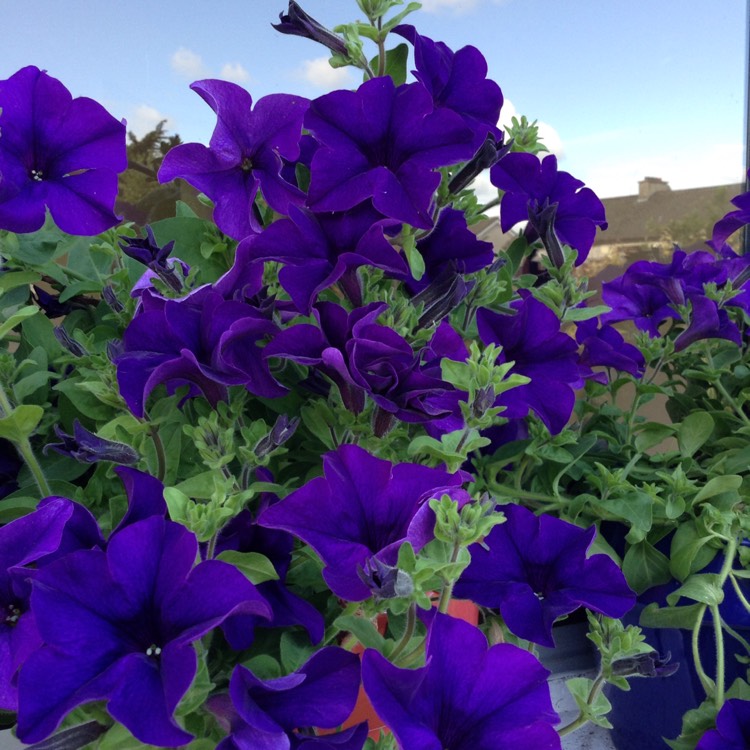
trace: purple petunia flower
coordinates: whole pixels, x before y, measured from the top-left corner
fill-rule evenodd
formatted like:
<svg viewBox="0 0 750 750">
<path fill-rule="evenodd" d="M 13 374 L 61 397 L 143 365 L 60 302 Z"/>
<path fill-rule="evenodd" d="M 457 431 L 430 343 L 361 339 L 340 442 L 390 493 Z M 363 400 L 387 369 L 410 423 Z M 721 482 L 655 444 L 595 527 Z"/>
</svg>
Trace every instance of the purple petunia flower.
<svg viewBox="0 0 750 750">
<path fill-rule="evenodd" d="M 299 36 L 310 39 L 327 47 L 334 54 L 346 58 L 348 55 L 347 46 L 344 40 L 329 30 L 305 12 L 295 0 L 290 0 L 286 14 L 280 13 L 280 23 L 272 24 L 273 28 L 281 33 Z"/>
<path fill-rule="evenodd" d="M 324 476 L 313 479 L 264 512 L 258 522 L 262 526 L 288 531 L 309 544 L 325 563 L 323 575 L 331 590 L 338 596 L 349 601 L 361 601 L 370 597 L 371 592 L 357 573 L 373 555 L 388 565 L 395 564 L 399 548 L 404 541 L 409 541 L 417 552 L 433 538 L 434 514 L 427 501 L 461 485 L 468 477 L 462 473 L 450 474 L 442 470 L 406 463 L 395 465 L 371 455 L 358 446 L 344 445 L 323 457 Z"/>
<path fill-rule="evenodd" d="M 416 69 L 413 73 L 415 77 L 430 92 L 435 108 L 444 108 L 459 114 L 474 134 L 474 148 L 479 147 L 485 140 L 489 132 L 502 140 L 502 132 L 497 126 L 504 97 L 498 84 L 487 78 L 487 63 L 480 51 L 472 46 L 466 46 L 454 52 L 446 45 L 419 34 L 413 26 L 404 24 L 394 28 L 393 32 L 407 39 L 414 47 Z"/>
<path fill-rule="evenodd" d="M 0 84 L 0 228 L 15 232 L 34 232 L 43 226 L 47 207 L 59 229 L 71 234 L 95 235 L 115 225 L 120 220 L 113 212 L 117 189 L 117 174 L 126 169 L 125 124 L 112 117 L 100 104 L 86 97 L 73 98 L 61 82 L 35 66 L 27 66 Z"/>
<path fill-rule="evenodd" d="M 409 274 L 399 278 L 405 278 L 407 289 L 413 294 L 422 291 L 433 281 L 450 268 L 456 273 L 465 274 L 475 272 L 490 265 L 495 260 L 492 243 L 481 241 L 468 227 L 463 212 L 447 207 L 441 211 L 434 228 L 427 236 L 417 242 L 416 246 L 425 263 L 425 272 L 421 279 L 417 281 Z"/>
<path fill-rule="evenodd" d="M 610 617 L 620 618 L 633 607 L 635 598 L 617 564 L 606 555 L 600 554 L 587 558 L 587 552 L 597 531 L 594 526 L 586 530 L 560 519 L 546 515 L 538 516 L 522 506 L 506 505 L 500 507 L 506 516 L 506 522 L 493 528 L 482 543 L 471 546 L 472 561 L 455 586 L 455 596 L 470 599 L 479 605 L 499 608 L 508 628 L 518 637 L 553 648 L 552 626 L 556 619 L 583 606 Z"/>
<path fill-rule="evenodd" d="M 73 511 L 73 502 L 61 498 L 54 498 L 34 512 L 15 520 L 0 528 L 0 710 L 17 711 L 17 694 L 14 677 L 19 667 L 28 656 L 41 642 L 32 616 L 28 614 L 29 604 L 29 587 L 26 581 L 26 567 L 53 553 L 59 548 L 65 527 Z"/>
<path fill-rule="evenodd" d="M 547 678 L 549 673 L 532 654 L 511 644 L 499 644 L 488 648 L 484 634 L 472 625 L 444 614 L 436 614 L 430 629 L 426 646 L 426 666 L 415 670 L 397 668 L 377 651 L 368 648 L 363 655 L 362 674 L 364 687 L 377 713 L 392 731 L 401 750 L 494 750 L 513 747 L 525 750 L 560 750 L 560 739 L 554 728 L 559 719 L 552 706 Z"/>
<path fill-rule="evenodd" d="M 289 218 L 274 222 L 261 234 L 246 238 L 238 247 L 235 263 L 244 265 L 260 260 L 273 260 L 286 264 L 279 274 L 279 282 L 289 294 L 299 311 L 308 314 L 318 294 L 336 282 L 340 284 L 354 305 L 362 305 L 362 294 L 355 270 L 363 264 L 380 268 L 393 275 L 405 274 L 407 270 L 405 260 L 383 235 L 384 228 L 397 222 L 383 218 L 368 202 L 341 213 L 314 214 L 307 210 L 291 207 Z"/>
<path fill-rule="evenodd" d="M 326 647 L 316 653 L 296 671 L 291 674 L 270 680 L 261 680 L 245 667 L 237 666 L 232 675 L 229 695 L 216 696 L 209 701 L 208 708 L 216 715 L 224 729 L 231 733 L 217 745 L 217 750 L 257 750 L 261 748 L 272 750 L 361 750 L 367 736 L 367 726 L 363 723 L 341 733 L 317 735 L 306 730 L 313 727 L 328 729 L 336 727 L 346 720 L 354 708 L 360 683 L 360 665 L 357 655 L 337 647 Z"/>
<path fill-rule="evenodd" d="M 745 192 L 735 197 L 730 201 L 738 209 L 728 213 L 714 225 L 712 237 L 708 244 L 713 250 L 721 255 L 733 254 L 733 249 L 726 243 L 730 236 L 750 222 L 750 192 Z"/>
<path fill-rule="evenodd" d="M 576 326 L 576 341 L 583 346 L 579 361 L 582 367 L 586 368 L 601 367 L 613 368 L 619 371 L 628 373 L 634 377 L 642 377 L 645 370 L 645 360 L 641 351 L 633 345 L 627 343 L 617 329 L 607 323 L 599 324 L 596 318 L 578 322 Z M 595 373 L 591 372 L 591 377 L 599 382 L 606 384 L 608 381 L 607 374 L 602 372 Z"/>
<path fill-rule="evenodd" d="M 560 329 L 560 321 L 552 310 L 532 296 L 528 295 L 515 304 L 517 312 L 514 316 L 497 313 L 485 308 L 478 309 L 477 320 L 479 335 L 484 344 L 494 343 L 503 347 L 497 362 L 515 362 L 511 371 L 529 377 L 531 382 L 500 394 L 494 406 L 506 406 L 502 416 L 512 419 L 526 416 L 531 408 L 553 434 L 560 433 L 570 417 L 575 403 L 574 389 L 583 384 L 578 359 L 576 342 Z"/>
<path fill-rule="evenodd" d="M 527 238 L 532 241 L 540 237 L 549 251 L 551 242 L 556 238 L 579 251 L 575 265 L 583 263 L 593 244 L 596 233 L 596 227 L 607 228 L 604 206 L 591 189 L 584 187 L 584 183 L 566 172 L 558 170 L 556 157 L 550 154 L 541 161 L 533 154 L 519 152 L 507 154 L 490 171 L 492 184 L 505 192 L 501 204 L 501 226 L 504 233 L 520 222 L 529 220 L 526 232 Z"/>
<path fill-rule="evenodd" d="M 718 714 L 716 721 L 716 728 L 707 731 L 702 737 L 696 746 L 696 750 L 746 750 L 750 745 L 750 701 L 737 699 L 730 699 L 725 702 Z"/>
<path fill-rule="evenodd" d="M 194 143 L 179 145 L 168 152 L 159 170 L 159 180 L 164 183 L 180 176 L 215 202 L 214 219 L 218 227 L 228 235 L 238 240 L 261 230 L 262 226 L 254 212 L 254 203 L 258 188 L 262 190 L 264 199 L 277 212 L 287 214 L 290 206 L 303 203 L 304 195 L 299 189 L 281 178 L 283 159 L 292 161 L 298 158 L 303 116 L 310 102 L 302 97 L 283 94 L 272 94 L 258 100 L 253 110 L 251 96 L 237 84 L 219 80 L 201 80 L 190 85 L 217 114 L 217 124 L 212 135 L 209 147 Z"/>
<path fill-rule="evenodd" d="M 241 610 L 260 615 L 270 615 L 270 608 L 251 583 L 234 567 L 215 560 L 194 565 L 199 546 L 192 532 L 156 515 L 132 524 L 112 535 L 105 551 L 97 549 L 71 553 L 41 569 L 34 578 L 31 608 L 44 645 L 29 656 L 21 669 L 18 682 L 19 702 L 18 737 L 29 744 L 47 737 L 74 707 L 93 700 L 107 700 L 109 713 L 142 742 L 167 747 L 181 746 L 193 738 L 174 721 L 173 712 L 196 674 L 197 658 L 192 643 L 223 622 L 231 613 Z"/>
<path fill-rule="evenodd" d="M 299 625 L 305 628 L 312 642 L 317 643 L 323 638 L 325 625 L 323 617 L 312 604 L 291 592 L 284 583 L 291 561 L 294 539 L 291 534 L 262 527 L 248 510 L 243 510 L 224 527 L 217 538 L 216 549 L 217 554 L 225 550 L 260 553 L 268 557 L 280 579 L 264 582 L 257 586 L 259 593 L 266 599 L 272 610 L 271 619 L 250 614 L 240 613 L 229 617 L 222 627 L 229 643 L 236 650 L 248 648 L 254 640 L 254 631 L 256 626 L 269 628 Z M 268 506 L 268 496 L 264 495 L 260 510 Z"/>
<path fill-rule="evenodd" d="M 201 393 L 213 404 L 225 398 L 227 385 L 243 385 L 253 393 L 272 399 L 287 392 L 271 375 L 258 343 L 278 331 L 276 326 L 254 307 L 239 301 L 225 300 L 221 294 L 208 287 L 201 287 L 185 297 L 176 300 L 166 299 L 147 290 L 143 293 L 141 309 L 124 333 L 123 340 L 125 351 L 116 359 L 118 383 L 124 400 L 135 416 L 142 416 L 148 396 L 157 385 L 166 384 L 170 392 L 183 385 L 190 385 L 189 398 Z"/>
<path fill-rule="evenodd" d="M 378 77 L 365 82 L 357 91 L 336 91 L 312 101 L 304 123 L 321 145 L 312 160 L 308 205 L 315 211 L 345 211 L 370 198 L 375 208 L 387 217 L 424 229 L 433 227 L 430 211 L 434 193 L 440 182 L 440 175 L 434 169 L 470 159 L 473 154 L 472 135 L 459 116 L 447 110 L 434 110 L 430 94 L 420 82 L 396 87 L 390 77 Z"/>
</svg>

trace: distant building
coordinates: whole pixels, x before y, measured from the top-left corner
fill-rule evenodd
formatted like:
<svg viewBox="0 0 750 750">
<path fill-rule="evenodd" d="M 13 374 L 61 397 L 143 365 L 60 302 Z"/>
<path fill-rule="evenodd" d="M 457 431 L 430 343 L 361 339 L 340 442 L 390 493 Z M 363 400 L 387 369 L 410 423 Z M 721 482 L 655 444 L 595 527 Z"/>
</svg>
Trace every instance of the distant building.
<svg viewBox="0 0 750 750">
<path fill-rule="evenodd" d="M 667 262 L 671 257 L 674 243 L 686 250 L 705 249 L 705 241 L 710 239 L 714 223 L 732 209 L 730 199 L 744 191 L 744 184 L 735 184 L 679 190 L 672 190 L 667 182 L 657 177 L 646 177 L 638 183 L 638 193 L 633 195 L 603 199 L 609 229 L 597 233 L 597 239 L 582 270 L 591 278 L 602 276 L 598 281 L 607 280 L 620 274 L 624 267 L 639 259 Z"/>
</svg>

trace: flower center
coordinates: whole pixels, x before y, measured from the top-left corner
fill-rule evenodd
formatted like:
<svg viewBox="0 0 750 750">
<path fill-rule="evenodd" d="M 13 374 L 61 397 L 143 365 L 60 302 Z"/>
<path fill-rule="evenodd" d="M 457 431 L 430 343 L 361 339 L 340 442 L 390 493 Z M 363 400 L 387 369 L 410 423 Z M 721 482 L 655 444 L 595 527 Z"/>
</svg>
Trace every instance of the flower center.
<svg viewBox="0 0 750 750">
<path fill-rule="evenodd" d="M 162 651 L 161 647 L 160 647 L 153 644 L 147 648 L 145 653 L 149 657 L 156 659 L 161 655 Z"/>
<path fill-rule="evenodd" d="M 9 604 L 6 610 L 6 614 L 4 620 L 5 624 L 12 627 L 16 625 L 21 615 L 21 611 L 19 607 L 13 604 Z"/>
<path fill-rule="evenodd" d="M 31 178 L 35 181 L 40 182 L 43 180 L 43 172 L 40 170 L 32 169 L 30 173 L 31 174 Z"/>
<path fill-rule="evenodd" d="M 241 164 L 241 169 L 246 172 L 250 172 L 253 167 L 252 161 L 250 157 L 245 157 Z"/>
</svg>

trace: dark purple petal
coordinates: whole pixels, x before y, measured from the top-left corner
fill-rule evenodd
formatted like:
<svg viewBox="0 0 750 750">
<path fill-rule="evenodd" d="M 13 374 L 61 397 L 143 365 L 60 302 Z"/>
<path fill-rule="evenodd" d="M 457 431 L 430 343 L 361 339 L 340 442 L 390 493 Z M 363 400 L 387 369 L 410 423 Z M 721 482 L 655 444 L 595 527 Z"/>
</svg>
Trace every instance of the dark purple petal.
<svg viewBox="0 0 750 750">
<path fill-rule="evenodd" d="M 423 515 L 429 511 L 426 501 L 450 488 L 459 486 L 464 480 L 463 474 L 454 474 L 413 464 L 392 465 L 386 461 L 376 458 L 357 446 L 346 445 L 324 456 L 324 476 L 312 480 L 264 512 L 259 519 L 260 525 L 289 531 L 313 547 L 325 563 L 324 576 L 335 594 L 351 601 L 368 599 L 371 593 L 357 572 L 373 554 L 378 554 L 384 562 L 394 564 L 399 545 L 408 539 L 418 551 L 431 537 L 431 526 L 429 536 L 425 536 Z M 362 476 L 368 476 L 367 484 L 360 481 Z"/>
<path fill-rule="evenodd" d="M 494 528 L 487 537 L 484 544 L 471 547 L 472 561 L 456 584 L 455 593 L 457 597 L 470 599 L 483 606 L 498 607 L 509 628 L 516 636 L 553 648 L 552 625 L 557 618 L 583 606 L 611 617 L 620 618 L 633 606 L 635 599 L 616 563 L 605 555 L 585 556 L 595 534 L 595 529 L 585 530 L 560 519 L 545 515 L 538 517 L 522 506 L 501 506 L 507 518 L 505 523 Z"/>
<path fill-rule="evenodd" d="M 49 208 L 55 221 L 63 231 L 73 234 L 95 235 L 111 227 L 120 220 L 112 213 L 117 190 L 117 174 L 126 168 L 125 126 L 110 115 L 95 101 L 85 98 L 74 99 L 60 82 L 34 66 L 27 66 L 0 83 L 0 125 L 2 132 L 0 147 L 0 227 L 17 232 L 30 232 L 39 229 L 44 222 L 45 208 Z"/>
<path fill-rule="evenodd" d="M 493 750 L 499 747 L 521 746 L 530 750 L 560 748 L 560 740 L 553 727 L 558 718 L 552 707 L 547 680 L 548 672 L 531 653 L 510 644 L 500 644 L 488 649 L 485 636 L 474 626 L 438 613 L 431 624 L 426 651 L 426 666 L 416 670 L 398 669 L 375 650 L 368 649 L 363 656 L 363 683 L 374 708 L 389 727 L 403 750 Z"/>
</svg>

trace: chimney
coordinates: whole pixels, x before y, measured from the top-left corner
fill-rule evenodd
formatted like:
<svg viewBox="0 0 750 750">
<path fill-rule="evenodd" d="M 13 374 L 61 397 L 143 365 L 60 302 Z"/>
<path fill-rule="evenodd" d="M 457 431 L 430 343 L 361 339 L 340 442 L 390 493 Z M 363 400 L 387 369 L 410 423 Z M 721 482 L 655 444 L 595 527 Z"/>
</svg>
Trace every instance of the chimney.
<svg viewBox="0 0 750 750">
<path fill-rule="evenodd" d="M 667 182 L 657 177 L 646 177 L 638 183 L 638 202 L 642 202 L 647 200 L 654 194 L 658 192 L 671 190 Z"/>
</svg>

